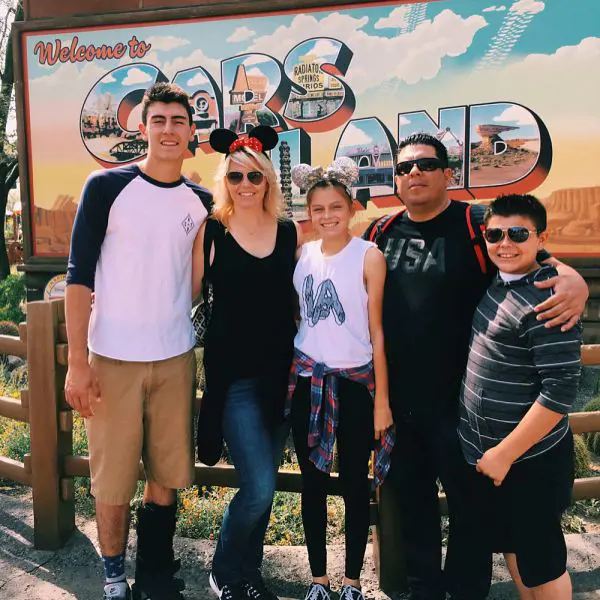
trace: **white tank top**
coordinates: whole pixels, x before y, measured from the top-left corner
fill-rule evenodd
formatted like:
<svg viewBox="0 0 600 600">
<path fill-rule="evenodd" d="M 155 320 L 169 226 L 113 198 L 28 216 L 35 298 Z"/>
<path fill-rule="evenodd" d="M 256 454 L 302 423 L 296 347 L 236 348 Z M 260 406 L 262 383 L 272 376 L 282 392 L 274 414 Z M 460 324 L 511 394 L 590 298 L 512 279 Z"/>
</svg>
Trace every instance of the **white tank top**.
<svg viewBox="0 0 600 600">
<path fill-rule="evenodd" d="M 299 330 L 295 338 L 295 347 L 317 362 L 326 364 L 329 368 L 350 368 L 362 366 L 372 360 L 372 348 L 368 323 L 367 294 L 364 282 L 364 258 L 367 250 L 376 245 L 354 236 L 343 250 L 332 256 L 322 255 L 320 240 L 307 243 L 303 246 L 301 255 L 295 269 L 293 281 L 299 297 L 301 320 Z"/>
</svg>

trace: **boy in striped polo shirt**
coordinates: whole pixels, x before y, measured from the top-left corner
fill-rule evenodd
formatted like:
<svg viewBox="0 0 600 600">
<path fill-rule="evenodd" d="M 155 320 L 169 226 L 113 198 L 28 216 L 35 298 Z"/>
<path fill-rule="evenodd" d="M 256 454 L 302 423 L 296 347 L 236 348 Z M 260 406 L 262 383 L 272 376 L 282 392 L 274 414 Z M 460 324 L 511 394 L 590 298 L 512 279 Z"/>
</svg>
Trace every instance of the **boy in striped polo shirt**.
<svg viewBox="0 0 600 600">
<path fill-rule="evenodd" d="M 561 528 L 561 515 L 570 502 L 573 479 L 573 440 L 568 421 L 568 412 L 575 399 L 580 371 L 581 324 L 567 331 L 547 327 L 537 319 L 534 307 L 553 293 L 551 289 L 538 289 L 533 283 L 555 276 L 557 271 L 551 266 L 539 266 L 535 256 L 547 240 L 545 207 L 534 197 L 529 195 L 508 195 L 497 198 L 486 210 L 484 235 L 489 256 L 499 271 L 477 308 L 474 316 L 468 363 L 461 387 L 459 434 L 464 457 L 481 475 L 479 504 L 486 521 L 484 528 L 490 559 L 493 551 L 503 551 L 522 598 L 571 598 L 571 583 L 566 568 L 566 547 Z"/>
</svg>

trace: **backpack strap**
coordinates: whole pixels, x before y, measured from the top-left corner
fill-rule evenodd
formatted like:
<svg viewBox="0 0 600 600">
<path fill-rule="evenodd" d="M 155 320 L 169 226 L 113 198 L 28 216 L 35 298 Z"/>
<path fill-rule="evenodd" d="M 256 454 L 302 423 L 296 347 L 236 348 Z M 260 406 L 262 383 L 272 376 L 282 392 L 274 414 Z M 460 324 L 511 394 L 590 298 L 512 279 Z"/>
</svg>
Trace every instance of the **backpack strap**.
<svg viewBox="0 0 600 600">
<path fill-rule="evenodd" d="M 384 215 L 373 223 L 367 240 L 377 244 L 379 238 L 392 223 L 395 219 L 404 213 L 407 207 L 402 207 L 398 212 L 391 214 Z"/>
<path fill-rule="evenodd" d="M 466 219 L 469 232 L 469 235 L 474 247 L 474 251 L 482 273 L 485 274 L 488 272 L 488 267 L 485 254 L 483 248 L 483 232 L 485 229 L 485 225 L 483 221 L 483 212 L 478 207 L 474 210 L 474 205 L 469 203 L 466 210 Z"/>
</svg>

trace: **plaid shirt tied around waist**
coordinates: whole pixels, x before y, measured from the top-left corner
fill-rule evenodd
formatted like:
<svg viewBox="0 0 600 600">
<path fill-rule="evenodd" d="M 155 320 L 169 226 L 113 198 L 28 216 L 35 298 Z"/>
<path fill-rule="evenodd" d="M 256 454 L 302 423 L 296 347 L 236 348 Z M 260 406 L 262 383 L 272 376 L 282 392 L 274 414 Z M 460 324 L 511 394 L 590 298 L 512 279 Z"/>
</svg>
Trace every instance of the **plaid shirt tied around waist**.
<svg viewBox="0 0 600 600">
<path fill-rule="evenodd" d="M 372 361 L 364 366 L 344 369 L 340 368 L 335 369 L 327 367 L 324 363 L 318 363 L 296 348 L 290 373 L 285 411 L 286 416 L 290 415 L 292 398 L 299 374 L 311 372 L 311 402 L 308 443 L 310 449 L 310 459 L 319 470 L 330 474 L 332 464 L 335 435 L 339 420 L 338 378 L 342 377 L 366 385 L 373 399 L 375 392 L 374 370 Z M 374 470 L 375 482 L 378 487 L 383 481 L 390 467 L 390 458 L 395 439 L 395 427 L 391 426 L 379 440 L 375 440 L 375 453 Z"/>
</svg>

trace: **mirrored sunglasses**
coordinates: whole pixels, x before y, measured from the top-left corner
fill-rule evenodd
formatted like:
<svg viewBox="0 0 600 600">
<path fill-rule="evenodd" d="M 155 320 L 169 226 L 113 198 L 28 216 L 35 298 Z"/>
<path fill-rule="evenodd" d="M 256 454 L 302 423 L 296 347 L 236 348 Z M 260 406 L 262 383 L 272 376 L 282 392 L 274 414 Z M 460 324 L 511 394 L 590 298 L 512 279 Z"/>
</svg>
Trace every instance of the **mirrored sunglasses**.
<svg viewBox="0 0 600 600">
<path fill-rule="evenodd" d="M 416 165 L 419 170 L 423 172 L 431 172 L 439 169 L 443 169 L 447 166 L 441 159 L 429 157 L 399 162 L 396 166 L 396 175 L 400 176 L 404 176 L 409 174 L 414 166 Z"/>
<path fill-rule="evenodd" d="M 264 178 L 264 174 L 259 171 L 252 171 L 245 174 L 241 172 L 237 171 L 231 171 L 226 174 L 227 179 L 231 184 L 235 185 L 240 184 L 243 180 L 245 175 L 250 183 L 257 186 L 261 184 Z"/>
<path fill-rule="evenodd" d="M 538 233 L 538 230 L 530 230 L 522 226 L 515 226 L 503 229 L 501 228 L 489 228 L 484 231 L 484 236 L 487 242 L 493 244 L 501 242 L 507 234 L 509 240 L 518 244 L 526 242 L 529 238 L 531 233 Z"/>
</svg>

